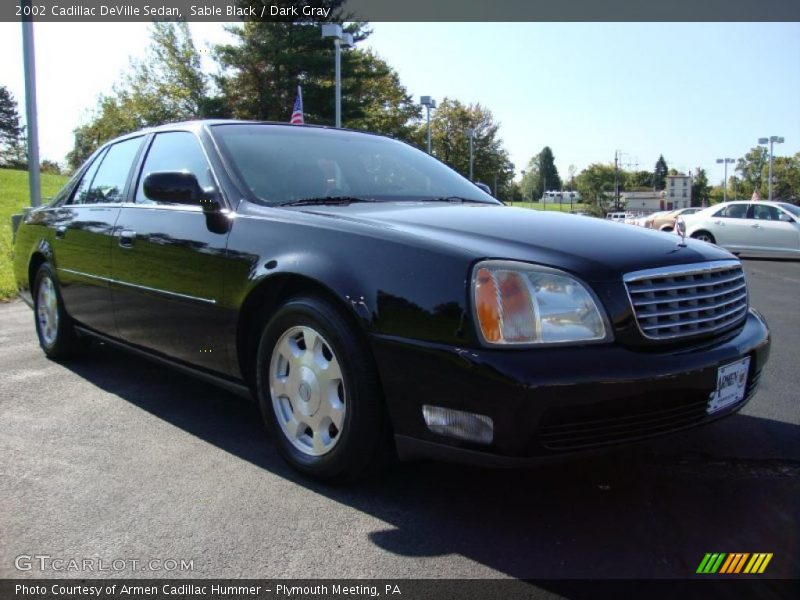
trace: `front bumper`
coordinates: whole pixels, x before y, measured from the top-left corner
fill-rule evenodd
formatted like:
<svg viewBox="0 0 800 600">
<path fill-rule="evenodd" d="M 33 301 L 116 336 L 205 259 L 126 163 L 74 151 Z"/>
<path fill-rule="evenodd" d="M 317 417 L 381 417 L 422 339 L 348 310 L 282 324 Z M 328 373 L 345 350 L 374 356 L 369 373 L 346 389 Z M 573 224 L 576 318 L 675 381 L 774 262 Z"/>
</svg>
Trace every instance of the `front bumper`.
<svg viewBox="0 0 800 600">
<path fill-rule="evenodd" d="M 770 334 L 764 319 L 751 308 L 742 329 L 706 344 L 683 349 L 639 351 L 615 345 L 546 348 L 529 350 L 466 349 L 395 338 L 373 336 L 373 346 L 401 458 L 432 457 L 486 465 L 509 466 L 661 435 L 711 422 L 741 409 L 753 396 L 770 350 Z M 494 439 L 490 445 L 479 445 L 434 434 L 426 426 L 421 412 L 424 403 L 490 416 L 494 424 Z M 740 402 L 711 415 L 705 413 L 709 396 L 716 389 L 718 367 L 751 356 L 746 397 Z"/>
</svg>

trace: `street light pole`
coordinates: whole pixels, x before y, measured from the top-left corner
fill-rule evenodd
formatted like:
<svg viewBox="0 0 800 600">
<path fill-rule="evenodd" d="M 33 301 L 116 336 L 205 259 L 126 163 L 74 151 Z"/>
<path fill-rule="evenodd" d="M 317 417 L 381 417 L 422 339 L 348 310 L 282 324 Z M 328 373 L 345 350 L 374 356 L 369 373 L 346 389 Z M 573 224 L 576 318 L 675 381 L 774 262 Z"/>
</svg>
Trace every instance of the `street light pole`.
<svg viewBox="0 0 800 600">
<path fill-rule="evenodd" d="M 341 50 L 342 46 L 349 47 L 353 45 L 353 39 L 352 34 L 344 33 L 340 24 L 322 24 L 322 37 L 326 39 L 330 37 L 334 39 L 335 56 L 335 127 L 340 129 L 342 125 L 341 118 Z"/>
<path fill-rule="evenodd" d="M 431 138 L 430 115 L 431 108 L 436 108 L 436 101 L 430 96 L 421 96 L 420 100 L 420 104 L 426 107 L 427 136 L 427 151 L 430 155 L 432 151 Z"/>
<path fill-rule="evenodd" d="M 470 181 L 474 181 L 473 170 L 473 142 L 475 130 L 472 128 L 465 129 L 469 139 L 469 177 Z"/>
<path fill-rule="evenodd" d="M 724 164 L 724 171 L 723 194 L 723 202 L 727 202 L 727 165 L 735 162 L 734 158 L 720 158 L 716 159 L 716 164 Z"/>
<path fill-rule="evenodd" d="M 40 176 L 40 164 L 38 142 L 38 120 L 36 86 L 34 37 L 32 20 L 26 20 L 23 17 L 22 26 L 23 56 L 25 88 L 27 140 L 28 175 L 31 207 L 39 207 L 41 199 Z M 23 6 L 30 3 L 23 2 Z"/>
<path fill-rule="evenodd" d="M 341 128 L 341 38 L 334 38 L 335 54 L 335 128 Z"/>
<path fill-rule="evenodd" d="M 759 138 L 758 143 L 761 145 L 769 144 L 768 190 L 768 200 L 773 201 L 773 143 L 784 143 L 784 138 L 779 136 L 771 136 L 768 138 Z"/>
</svg>

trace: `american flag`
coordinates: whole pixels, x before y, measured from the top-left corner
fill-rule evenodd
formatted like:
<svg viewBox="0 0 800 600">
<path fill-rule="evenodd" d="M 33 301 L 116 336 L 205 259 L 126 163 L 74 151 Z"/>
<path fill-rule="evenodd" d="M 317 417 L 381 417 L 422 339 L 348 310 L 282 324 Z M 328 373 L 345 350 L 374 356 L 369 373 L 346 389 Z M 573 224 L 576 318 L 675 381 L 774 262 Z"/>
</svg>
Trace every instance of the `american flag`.
<svg viewBox="0 0 800 600">
<path fill-rule="evenodd" d="M 296 99 L 294 105 L 292 114 L 290 120 L 290 124 L 296 125 L 300 125 L 304 124 L 303 112 L 302 93 L 301 88 L 302 87 L 298 86 Z"/>
</svg>

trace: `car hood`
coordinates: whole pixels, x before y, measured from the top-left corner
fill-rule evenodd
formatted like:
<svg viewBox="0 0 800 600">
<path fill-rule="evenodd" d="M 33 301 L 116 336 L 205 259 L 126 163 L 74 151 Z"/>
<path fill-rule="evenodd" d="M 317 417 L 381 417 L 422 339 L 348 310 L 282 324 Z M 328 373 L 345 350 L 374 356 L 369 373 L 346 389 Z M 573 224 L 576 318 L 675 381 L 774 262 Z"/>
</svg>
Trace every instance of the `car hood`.
<svg viewBox="0 0 800 600">
<path fill-rule="evenodd" d="M 455 204 L 447 202 L 384 202 L 375 204 L 357 203 L 346 206 L 326 206 L 302 207 L 301 211 L 322 217 L 339 219 L 355 225 L 382 228 L 401 235 L 424 239 L 436 245 L 445 245 L 469 254 L 471 258 L 500 258 L 532 262 L 566 270 L 592 281 L 618 281 L 624 273 L 649 268 L 734 258 L 731 254 L 715 246 L 689 239 L 682 246 L 677 235 L 590 217 L 571 215 L 553 211 L 542 211 L 487 204 Z"/>
</svg>

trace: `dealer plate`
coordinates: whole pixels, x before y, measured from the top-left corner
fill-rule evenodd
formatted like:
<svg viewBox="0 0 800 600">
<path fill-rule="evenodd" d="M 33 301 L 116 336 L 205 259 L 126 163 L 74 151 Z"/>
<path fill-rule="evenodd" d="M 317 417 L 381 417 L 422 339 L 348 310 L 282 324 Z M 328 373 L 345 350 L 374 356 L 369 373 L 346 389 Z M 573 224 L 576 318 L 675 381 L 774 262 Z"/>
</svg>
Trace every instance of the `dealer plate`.
<svg viewBox="0 0 800 600">
<path fill-rule="evenodd" d="M 747 379 L 750 361 L 750 356 L 732 363 L 718 368 L 717 381 L 717 386 L 715 391 L 711 394 L 706 413 L 711 414 L 731 405 L 735 404 L 743 400 L 746 390 Z"/>
</svg>

